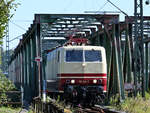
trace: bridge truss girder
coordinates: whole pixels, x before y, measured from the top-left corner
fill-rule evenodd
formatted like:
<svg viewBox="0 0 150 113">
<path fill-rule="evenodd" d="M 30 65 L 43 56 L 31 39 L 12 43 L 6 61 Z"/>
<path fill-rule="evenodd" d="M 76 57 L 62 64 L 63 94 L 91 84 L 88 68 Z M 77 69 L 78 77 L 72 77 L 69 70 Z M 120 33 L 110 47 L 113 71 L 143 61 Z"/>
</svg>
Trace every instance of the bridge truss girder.
<svg viewBox="0 0 150 113">
<path fill-rule="evenodd" d="M 57 37 L 65 37 L 63 41 L 67 41 L 68 37 L 71 35 L 76 38 L 80 32 L 84 32 L 83 37 L 89 39 L 91 45 L 104 46 L 106 50 L 107 63 L 108 93 L 109 99 L 113 95 L 119 94 L 120 100 L 125 98 L 124 92 L 125 87 L 125 83 L 129 83 L 132 84 L 133 80 L 133 68 L 134 44 L 133 40 L 134 34 L 133 36 L 134 27 L 133 29 L 134 24 L 134 20 L 132 17 L 128 18 L 123 22 L 119 22 L 119 15 L 110 15 L 104 14 L 106 15 L 92 14 L 36 14 L 33 23 L 29 29 L 22 37 L 23 37 L 19 44 L 15 50 L 14 54 L 11 58 L 10 65 L 16 59 L 21 59 L 19 64 L 22 71 L 21 71 L 19 76 L 25 76 L 25 78 L 21 78 L 21 82 L 24 87 L 24 91 L 28 91 L 29 86 L 32 89 L 39 89 L 39 93 L 42 87 L 36 85 L 42 84 L 42 80 L 44 79 L 44 73 L 42 70 L 44 63 L 43 61 L 39 63 L 34 62 L 35 57 L 39 56 L 43 58 L 44 57 L 42 53 L 47 49 L 51 49 L 53 46 L 58 46 L 58 44 L 62 44 L 61 42 L 57 41 Z M 31 93 L 26 93 L 26 97 L 27 96 L 34 91 L 29 91 Z M 150 26 L 147 24 L 144 28 L 146 29 Z M 31 83 L 32 79 L 34 79 L 35 84 Z M 149 17 L 144 17 L 146 22 Z M 76 26 L 77 22 L 80 25 Z M 60 33 L 61 30 L 64 33 Z M 25 66 L 22 64 L 28 64 Z M 36 75 L 38 74 L 40 73 L 40 76 Z M 55 40 L 57 42 L 55 45 Z M 146 30 L 149 31 L 149 29 Z M 16 66 L 18 65 L 13 65 Z"/>
</svg>

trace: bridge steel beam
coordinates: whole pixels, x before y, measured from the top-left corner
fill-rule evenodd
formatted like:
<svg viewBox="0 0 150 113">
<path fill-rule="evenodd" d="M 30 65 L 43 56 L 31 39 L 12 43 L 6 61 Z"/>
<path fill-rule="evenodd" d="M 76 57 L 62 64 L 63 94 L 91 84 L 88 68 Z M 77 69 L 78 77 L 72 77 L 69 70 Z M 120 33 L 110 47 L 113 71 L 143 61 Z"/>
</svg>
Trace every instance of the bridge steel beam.
<svg viewBox="0 0 150 113">
<path fill-rule="evenodd" d="M 119 36 L 120 30 L 119 32 L 120 28 L 119 30 L 119 24 L 114 24 L 113 27 L 114 36 L 113 40 L 114 48 L 115 52 L 114 50 L 114 54 L 116 65 L 116 69 L 117 73 L 115 74 L 117 74 L 118 84 L 118 88 L 120 96 L 120 100 L 121 100 L 125 99 L 124 92 L 124 83 L 123 72 L 122 63 L 121 52 L 122 54 L 121 50 L 121 46 L 120 37 L 119 38 L 120 34 Z"/>
<path fill-rule="evenodd" d="M 133 51 L 133 26 L 134 22 L 132 18 L 128 19 L 124 22 L 119 22 L 119 15 L 110 15 L 82 14 L 36 14 L 33 23 L 27 32 L 23 36 L 23 38 L 15 50 L 14 54 L 11 59 L 12 62 L 16 57 L 20 57 L 22 66 L 21 64 L 22 71 L 21 69 L 22 85 L 22 89 L 27 92 L 26 83 L 28 79 L 28 87 L 31 86 L 32 97 L 41 96 L 41 87 L 44 74 L 42 70 L 42 66 L 44 65 L 44 61 L 38 63 L 34 60 L 38 56 L 43 58 L 43 52 L 47 49 L 51 49 L 52 45 L 48 46 L 52 42 L 51 39 L 47 39 L 51 36 L 52 40 L 56 36 L 48 35 L 49 31 L 56 31 L 57 33 L 61 30 L 64 30 L 63 26 L 55 30 L 57 24 L 60 25 L 60 24 L 65 25 L 65 24 L 59 22 L 68 21 L 70 25 L 76 24 L 72 21 L 79 20 L 80 28 L 76 31 L 72 29 L 69 35 L 67 31 L 65 35 L 58 34 L 64 37 L 66 42 L 70 35 L 77 35 L 73 32 L 83 31 L 87 27 L 91 26 L 91 28 L 88 28 L 89 31 L 85 31 L 86 37 L 91 41 L 91 45 L 100 45 L 105 47 L 106 51 L 107 63 L 108 93 L 108 97 L 115 95 L 119 92 L 120 100 L 124 99 L 124 83 L 132 83 L 132 77 L 133 67 L 132 63 L 134 54 Z M 93 22 L 97 22 L 100 24 L 95 26 L 97 28 L 92 28 Z M 72 28 L 68 26 L 64 26 L 69 30 Z M 144 19 L 150 19 L 149 17 L 144 17 Z M 59 45 L 64 43 L 58 42 Z M 88 24 L 84 24 L 89 20 Z M 21 56 L 17 56 L 18 53 Z M 31 70 L 31 73 L 27 72 Z M 46 42 L 49 40 L 49 43 Z M 24 97 L 27 94 L 25 93 Z M 77 26 L 72 26 L 75 27 Z M 27 62 L 27 67 L 26 65 Z"/>
<path fill-rule="evenodd" d="M 100 31 L 102 32 L 100 34 L 92 35 L 92 37 L 90 39 L 92 43 L 93 44 L 97 45 L 97 44 L 93 42 L 98 42 L 98 38 L 100 38 L 103 47 L 104 46 L 106 50 L 107 63 L 107 67 L 108 81 L 108 97 L 109 99 L 111 95 L 114 95 L 118 93 L 119 92 L 120 97 L 120 101 L 124 99 L 125 98 L 124 93 L 124 78 L 123 74 L 122 59 L 121 55 L 122 53 L 121 47 L 120 32 L 120 24 L 114 24 L 116 23 L 112 24 L 112 27 L 111 27 L 107 24 L 104 24 L 104 31 Z M 113 29 L 108 29 L 111 28 L 112 28 Z"/>
<path fill-rule="evenodd" d="M 132 70 L 132 64 L 131 49 L 131 40 L 129 39 L 133 39 L 129 37 L 129 31 L 130 33 L 129 28 L 129 24 L 126 24 L 125 37 L 125 48 L 126 60 L 123 62 L 127 64 L 123 66 L 126 66 L 126 73 L 124 73 L 125 75 L 123 76 L 126 76 L 126 80 L 124 80 L 125 82 L 130 83 L 132 82 L 132 72 L 131 74 Z"/>
<path fill-rule="evenodd" d="M 149 50 L 148 47 L 148 43 L 145 43 L 145 71 L 146 69 L 145 74 L 146 77 L 144 78 L 146 78 L 145 83 L 146 81 L 145 85 L 146 83 L 145 88 L 147 92 L 149 89 L 149 76 L 148 69 L 149 71 L 148 66 L 149 57 L 147 56 L 149 56 L 148 51 Z"/>
</svg>

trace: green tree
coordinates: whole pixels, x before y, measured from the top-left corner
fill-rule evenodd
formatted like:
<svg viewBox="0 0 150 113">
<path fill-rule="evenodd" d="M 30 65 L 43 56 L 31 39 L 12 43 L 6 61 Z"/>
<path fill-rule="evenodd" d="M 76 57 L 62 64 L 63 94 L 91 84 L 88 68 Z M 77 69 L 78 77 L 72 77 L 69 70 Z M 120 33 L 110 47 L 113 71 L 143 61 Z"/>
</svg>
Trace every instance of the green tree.
<svg viewBox="0 0 150 113">
<path fill-rule="evenodd" d="M 14 2 L 16 1 L 14 0 L 0 0 L 0 45 L 2 44 L 2 40 L 6 33 L 6 30 L 5 30 L 7 26 L 8 21 L 10 20 L 13 15 L 13 14 L 16 9 L 18 4 Z M 0 72 L 0 106 L 2 101 L 3 102 L 7 101 L 7 97 L 6 92 L 11 90 L 15 89 L 14 85 L 12 84 L 10 80 L 7 79 L 5 75 L 2 74 L 1 69 Z M 1 61 L 1 60 L 0 58 L 0 63 Z M 1 54 L 0 56 L 1 57 Z"/>
<path fill-rule="evenodd" d="M 8 22 L 13 15 L 13 11 L 15 11 L 17 7 L 18 4 L 14 2 L 16 1 L 14 0 L 0 0 L 0 44 L 2 44 L 2 39 L 5 35 L 5 30 Z"/>
</svg>

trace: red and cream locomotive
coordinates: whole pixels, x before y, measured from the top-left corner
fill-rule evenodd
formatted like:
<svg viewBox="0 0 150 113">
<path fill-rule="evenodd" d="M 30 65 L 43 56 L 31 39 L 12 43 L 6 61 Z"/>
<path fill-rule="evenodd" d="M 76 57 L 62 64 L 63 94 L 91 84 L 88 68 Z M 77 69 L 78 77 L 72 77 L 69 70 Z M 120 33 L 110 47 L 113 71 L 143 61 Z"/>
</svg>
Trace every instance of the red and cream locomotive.
<svg viewBox="0 0 150 113">
<path fill-rule="evenodd" d="M 97 97 L 101 96 L 102 94 L 106 93 L 107 87 L 107 74 L 105 49 L 103 47 L 99 46 L 73 46 L 69 45 L 67 46 L 63 46 L 47 52 L 45 71 L 47 86 L 47 91 L 50 92 L 63 93 L 68 100 L 68 98 L 75 101 L 85 100 L 89 102 L 97 100 L 96 96 Z"/>
</svg>

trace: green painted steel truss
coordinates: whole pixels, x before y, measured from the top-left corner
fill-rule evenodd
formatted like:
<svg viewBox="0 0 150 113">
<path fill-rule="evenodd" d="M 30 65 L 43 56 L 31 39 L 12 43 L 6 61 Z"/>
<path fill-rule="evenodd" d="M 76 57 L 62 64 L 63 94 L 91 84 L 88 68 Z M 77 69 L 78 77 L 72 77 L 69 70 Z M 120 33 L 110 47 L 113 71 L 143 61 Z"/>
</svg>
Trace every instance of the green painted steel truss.
<svg viewBox="0 0 150 113">
<path fill-rule="evenodd" d="M 119 22 L 119 15 L 113 15 L 107 14 L 103 15 L 97 14 L 36 14 L 33 23 L 26 33 L 22 37 L 19 44 L 16 48 L 9 64 L 9 67 L 17 68 L 12 62 L 19 58 L 18 63 L 21 65 L 17 67 L 20 71 L 19 75 L 20 79 L 19 81 L 24 92 L 24 97 L 28 99 L 29 95 L 33 97 L 37 96 L 41 91 L 42 80 L 46 79 L 44 78 L 45 73 L 42 69 L 45 63 L 44 58 L 43 52 L 48 49 L 61 45 L 67 41 L 70 36 L 77 37 L 81 38 L 81 37 L 89 39 L 91 45 L 104 46 L 106 50 L 107 64 L 107 74 L 108 82 L 107 80 L 108 92 L 108 98 L 119 93 L 120 100 L 123 100 L 125 97 L 125 90 L 134 90 L 134 84 L 133 86 L 134 81 L 133 68 L 133 57 L 134 55 L 133 50 L 134 42 L 133 37 L 134 28 L 133 30 L 134 22 L 133 17 L 128 18 L 126 17 L 124 22 Z M 144 42 L 145 40 L 145 61 L 146 66 L 145 70 L 146 74 L 146 88 L 148 91 L 149 85 L 148 87 L 149 82 L 148 63 L 148 45 L 149 39 L 145 37 Z M 150 23 L 148 24 L 150 17 L 144 17 L 145 22 L 144 25 L 144 34 L 146 37 L 149 30 Z M 39 63 L 35 62 L 35 57 L 41 57 L 43 60 Z M 57 40 L 61 37 L 64 40 Z M 30 86 L 31 90 L 28 90 Z"/>
</svg>

